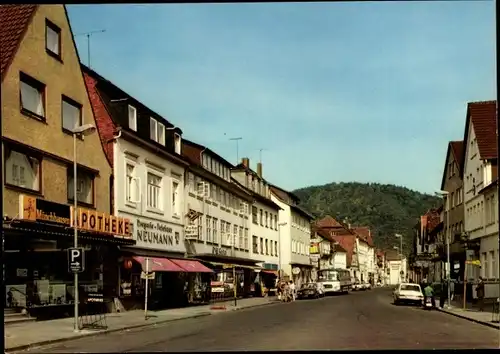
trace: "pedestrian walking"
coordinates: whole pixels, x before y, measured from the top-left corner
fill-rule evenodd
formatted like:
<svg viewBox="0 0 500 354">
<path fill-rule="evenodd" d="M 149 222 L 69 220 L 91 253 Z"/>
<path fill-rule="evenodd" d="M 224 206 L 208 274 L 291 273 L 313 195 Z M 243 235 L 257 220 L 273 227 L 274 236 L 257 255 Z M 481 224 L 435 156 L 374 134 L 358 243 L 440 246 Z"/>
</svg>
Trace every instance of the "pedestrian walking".
<svg viewBox="0 0 500 354">
<path fill-rule="evenodd" d="M 450 301 L 453 301 L 455 292 L 455 280 L 453 279 L 451 280 L 450 281 Z"/>
<path fill-rule="evenodd" d="M 431 284 L 427 284 L 425 288 L 424 289 L 424 307 L 428 298 L 430 298 L 432 303 L 432 307 L 434 308 L 435 307 L 434 294 L 434 290 Z"/>
<path fill-rule="evenodd" d="M 295 301 L 296 297 L 295 286 L 294 282 L 291 279 L 290 284 L 290 288 L 292 299 L 292 301 Z"/>
<path fill-rule="evenodd" d="M 479 277 L 479 282 L 476 288 L 476 291 L 478 299 L 479 311 L 484 311 L 484 297 L 485 293 L 484 288 L 484 282 L 482 277 Z"/>
</svg>

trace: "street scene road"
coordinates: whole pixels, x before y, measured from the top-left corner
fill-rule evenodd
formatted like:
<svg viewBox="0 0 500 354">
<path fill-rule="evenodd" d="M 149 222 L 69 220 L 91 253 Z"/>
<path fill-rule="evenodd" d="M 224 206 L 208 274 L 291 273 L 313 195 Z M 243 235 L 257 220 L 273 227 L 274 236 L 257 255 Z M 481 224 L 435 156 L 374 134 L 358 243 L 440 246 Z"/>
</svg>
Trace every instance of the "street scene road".
<svg viewBox="0 0 500 354">
<path fill-rule="evenodd" d="M 498 331 L 472 322 L 435 311 L 426 311 L 416 307 L 396 306 L 392 304 L 391 289 L 383 288 L 341 296 L 334 296 L 316 300 L 305 300 L 225 313 L 194 319 L 189 319 L 158 326 L 85 338 L 32 350 L 36 352 L 49 353 L 76 352 L 130 352 L 153 351 L 213 351 L 236 350 L 269 350 L 360 349 L 397 349 L 498 348 Z"/>
</svg>

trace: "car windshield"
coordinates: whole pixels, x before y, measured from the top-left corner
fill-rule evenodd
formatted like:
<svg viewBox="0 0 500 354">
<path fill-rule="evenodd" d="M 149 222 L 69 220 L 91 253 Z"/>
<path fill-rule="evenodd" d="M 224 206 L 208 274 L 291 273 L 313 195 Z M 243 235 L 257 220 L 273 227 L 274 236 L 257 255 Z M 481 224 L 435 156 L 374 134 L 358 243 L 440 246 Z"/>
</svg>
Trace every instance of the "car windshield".
<svg viewBox="0 0 500 354">
<path fill-rule="evenodd" d="M 401 285 L 401 286 L 400 290 L 405 291 L 413 291 L 420 292 L 420 289 L 418 285 L 410 285 L 406 284 L 408 285 Z"/>
</svg>

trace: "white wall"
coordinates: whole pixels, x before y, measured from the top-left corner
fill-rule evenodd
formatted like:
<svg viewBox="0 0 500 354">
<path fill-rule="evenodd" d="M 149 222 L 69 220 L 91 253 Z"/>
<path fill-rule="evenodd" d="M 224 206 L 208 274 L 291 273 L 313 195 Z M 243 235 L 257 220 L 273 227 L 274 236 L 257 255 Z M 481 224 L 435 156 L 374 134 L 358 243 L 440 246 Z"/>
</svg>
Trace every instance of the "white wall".
<svg viewBox="0 0 500 354">
<path fill-rule="evenodd" d="M 395 285 L 400 283 L 401 278 L 403 282 L 406 281 L 407 269 L 407 259 L 403 258 L 402 262 L 398 260 L 392 260 L 387 262 L 388 264 L 389 273 L 388 282 L 389 285 Z M 403 270 L 404 274 L 400 277 L 400 271 Z"/>
<path fill-rule="evenodd" d="M 368 244 L 364 241 L 360 240 L 357 236 L 356 241 L 356 245 L 358 261 L 358 265 L 359 271 L 363 276 L 363 281 L 366 282 L 369 280 L 368 271 L 369 273 L 369 248 Z M 361 282 L 361 276 L 360 274 L 359 279 Z"/>
<path fill-rule="evenodd" d="M 199 229 L 199 233 L 198 240 L 191 241 L 189 252 L 197 254 L 202 254 L 211 253 L 250 259 L 251 239 L 249 230 L 250 222 L 249 205 L 228 188 L 224 188 L 209 182 L 189 170 L 186 175 L 186 215 L 191 209 L 202 214 L 194 223 Z M 210 185 L 210 191 L 206 194 L 202 191 L 201 184 L 203 183 Z"/>
<path fill-rule="evenodd" d="M 334 255 L 334 262 L 333 267 L 336 268 L 347 269 L 347 253 L 345 252 L 335 252 Z"/>
<path fill-rule="evenodd" d="M 310 259 L 309 254 L 310 248 L 311 236 L 310 225 L 309 220 L 300 214 L 292 210 L 291 213 L 292 224 L 291 231 L 291 260 L 292 264 L 310 265 Z"/>
<path fill-rule="evenodd" d="M 279 259 L 279 233 L 278 218 L 279 210 L 276 208 L 272 208 L 267 205 L 257 201 L 252 206 L 252 213 L 250 225 L 250 233 L 252 240 L 252 246 L 250 251 L 252 259 L 266 263 L 278 265 Z M 254 251 L 254 235 L 256 238 L 257 244 L 257 249 Z M 257 213 L 256 218 L 253 213 L 254 207 Z"/>
<path fill-rule="evenodd" d="M 115 215 L 129 218 L 133 226 L 133 237 L 136 242 L 136 247 L 171 252 L 185 252 L 183 227 L 184 193 L 184 167 L 180 166 L 131 143 L 122 138 L 115 141 L 114 150 L 114 211 Z M 148 193 L 147 175 L 150 171 L 161 178 L 160 203 L 159 209 L 152 209 L 147 205 Z M 135 203 L 127 200 L 127 176 L 126 167 L 127 163 L 135 167 L 133 174 L 136 179 L 131 189 L 133 200 L 137 200 L 139 196 L 141 200 Z M 178 184 L 176 196 L 176 208 L 173 207 L 173 182 Z"/>
<path fill-rule="evenodd" d="M 291 256 L 292 258 L 291 249 L 291 234 L 292 226 L 291 209 L 289 205 L 283 202 L 277 198 L 271 193 L 271 200 L 281 207 L 282 210 L 279 210 L 278 217 L 278 224 L 285 223 L 285 225 L 281 226 L 278 225 L 279 233 L 280 264 L 280 269 L 282 269 L 286 274 L 291 275 Z"/>
<path fill-rule="evenodd" d="M 477 142 L 472 122 L 469 126 L 468 138 L 466 144 L 464 172 L 464 230 L 469 233 L 471 240 L 483 236 L 484 198 L 483 194 L 476 193 L 491 182 L 491 164 L 483 162 L 480 158 L 479 151 L 477 147 Z M 473 193 L 474 182 L 475 180 L 475 193 Z"/>
</svg>

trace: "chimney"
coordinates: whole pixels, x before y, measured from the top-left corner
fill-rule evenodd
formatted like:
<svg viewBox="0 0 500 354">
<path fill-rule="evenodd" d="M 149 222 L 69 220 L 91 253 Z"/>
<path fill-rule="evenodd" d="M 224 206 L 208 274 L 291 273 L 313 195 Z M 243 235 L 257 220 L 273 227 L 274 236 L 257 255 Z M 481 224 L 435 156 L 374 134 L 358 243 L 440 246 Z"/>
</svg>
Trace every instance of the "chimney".
<svg viewBox="0 0 500 354">
<path fill-rule="evenodd" d="M 242 161 L 241 161 L 243 165 L 247 168 L 249 168 L 249 162 L 250 164 L 249 159 L 250 158 L 242 158 Z"/>
<path fill-rule="evenodd" d="M 262 177 L 262 163 L 258 162 L 260 163 L 257 163 L 257 174 L 261 179 Z"/>
</svg>

